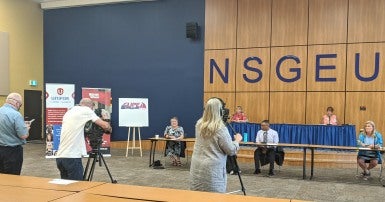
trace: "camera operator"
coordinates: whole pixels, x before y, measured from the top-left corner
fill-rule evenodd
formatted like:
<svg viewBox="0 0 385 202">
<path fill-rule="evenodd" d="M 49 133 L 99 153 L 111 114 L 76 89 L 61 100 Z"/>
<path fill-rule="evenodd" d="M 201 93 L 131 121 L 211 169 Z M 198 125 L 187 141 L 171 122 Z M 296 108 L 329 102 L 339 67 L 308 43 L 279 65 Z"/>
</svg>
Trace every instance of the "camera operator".
<svg viewBox="0 0 385 202">
<path fill-rule="evenodd" d="M 88 98 L 84 98 L 80 101 L 79 106 L 74 107 L 67 111 L 63 117 L 62 125 L 59 148 L 58 149 L 56 162 L 62 179 L 83 180 L 83 173 L 82 156 L 87 155 L 85 142 L 84 131 L 84 127 L 87 122 L 91 120 L 93 122 L 104 129 L 106 131 L 111 131 L 111 127 L 109 123 L 101 119 L 97 116 L 93 110 L 94 104 L 92 100 Z"/>
<path fill-rule="evenodd" d="M 239 133 L 234 135 L 235 141 L 232 141 L 228 130 L 224 123 L 224 117 L 228 117 L 229 110 L 224 108 L 224 104 L 219 98 L 211 98 L 206 103 L 202 118 L 199 119 L 196 124 L 195 129 L 196 142 L 195 142 L 193 154 L 191 162 L 190 175 L 191 182 L 190 187 L 191 190 L 214 192 L 225 192 L 227 183 L 226 166 L 227 155 L 235 155 L 239 147 L 239 143 L 242 139 L 242 137 Z"/>
</svg>

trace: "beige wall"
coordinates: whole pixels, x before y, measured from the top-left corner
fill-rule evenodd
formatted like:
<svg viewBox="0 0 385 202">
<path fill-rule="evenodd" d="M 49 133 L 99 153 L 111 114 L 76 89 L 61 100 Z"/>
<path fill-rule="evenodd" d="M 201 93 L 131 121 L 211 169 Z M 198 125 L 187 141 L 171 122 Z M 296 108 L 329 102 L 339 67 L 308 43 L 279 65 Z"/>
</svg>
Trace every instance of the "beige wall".
<svg viewBox="0 0 385 202">
<path fill-rule="evenodd" d="M 9 33 L 9 52 L 10 90 L 12 92 L 16 92 L 23 94 L 24 90 L 43 90 L 43 12 L 40 8 L 40 5 L 30 0 L 0 0 L 0 31 Z M 29 80 L 37 80 L 39 86 L 35 87 L 29 86 Z M 0 104 L 4 104 L 5 96 L 0 96 Z"/>
<path fill-rule="evenodd" d="M 235 106 L 242 105 L 251 122 L 259 122 L 264 119 L 269 119 L 273 123 L 318 124 L 327 107 L 333 106 L 340 123 L 354 124 L 358 130 L 366 120 L 373 120 L 376 124 L 379 131 L 385 133 L 385 122 L 383 118 L 385 111 L 385 74 L 384 69 L 385 61 L 385 0 L 219 0 L 206 0 L 204 78 L 204 101 L 213 96 L 221 97 L 227 102 L 227 106 L 233 114 Z M 362 81 L 357 78 L 355 70 L 356 53 L 360 54 L 359 64 L 360 68 L 359 74 L 363 77 L 369 77 L 373 75 L 375 63 L 375 54 L 380 53 L 378 77 L 372 81 Z M 293 82 L 284 82 L 277 74 L 276 67 L 281 57 L 295 55 L 300 60 L 289 59 L 281 64 L 281 75 L 285 78 L 292 78 L 296 76 L 296 71 L 300 71 L 301 75 L 299 79 Z M 321 70 L 319 76 L 323 78 L 337 78 L 334 82 L 316 81 L 316 63 L 322 66 L 334 66 L 334 70 Z M 227 75 L 228 82 L 224 82 L 219 72 L 225 73 L 225 64 L 228 64 Z M 330 56 L 317 61 L 319 54 L 333 54 L 337 57 Z M 254 68 L 258 68 L 259 72 L 245 68 L 246 59 L 250 59 L 246 65 Z M 360 106 L 365 106 L 367 110 L 360 110 Z M 248 82 L 245 77 L 249 79 L 258 82 Z M 216 68 L 212 69 L 214 63 Z"/>
</svg>

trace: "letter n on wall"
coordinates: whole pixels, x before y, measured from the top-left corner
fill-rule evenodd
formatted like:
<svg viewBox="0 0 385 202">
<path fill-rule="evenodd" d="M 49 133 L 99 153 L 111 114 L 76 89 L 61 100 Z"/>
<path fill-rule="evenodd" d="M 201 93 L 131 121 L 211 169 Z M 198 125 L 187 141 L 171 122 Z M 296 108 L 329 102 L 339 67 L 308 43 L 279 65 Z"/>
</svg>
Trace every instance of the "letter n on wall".
<svg viewBox="0 0 385 202">
<path fill-rule="evenodd" d="M 204 70 L 204 92 L 235 92 L 235 67 L 236 69 L 235 61 L 236 63 L 235 54 L 235 50 L 211 50 L 205 51 Z"/>
</svg>

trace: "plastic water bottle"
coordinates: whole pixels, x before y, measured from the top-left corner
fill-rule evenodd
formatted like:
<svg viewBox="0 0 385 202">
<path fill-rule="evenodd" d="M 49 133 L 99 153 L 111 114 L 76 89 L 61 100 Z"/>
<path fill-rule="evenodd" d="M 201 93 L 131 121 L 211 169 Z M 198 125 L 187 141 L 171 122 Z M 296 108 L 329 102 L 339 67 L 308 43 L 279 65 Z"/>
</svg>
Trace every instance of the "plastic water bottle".
<svg viewBox="0 0 385 202">
<path fill-rule="evenodd" d="M 248 142 L 248 133 L 243 133 L 243 142 Z"/>
</svg>

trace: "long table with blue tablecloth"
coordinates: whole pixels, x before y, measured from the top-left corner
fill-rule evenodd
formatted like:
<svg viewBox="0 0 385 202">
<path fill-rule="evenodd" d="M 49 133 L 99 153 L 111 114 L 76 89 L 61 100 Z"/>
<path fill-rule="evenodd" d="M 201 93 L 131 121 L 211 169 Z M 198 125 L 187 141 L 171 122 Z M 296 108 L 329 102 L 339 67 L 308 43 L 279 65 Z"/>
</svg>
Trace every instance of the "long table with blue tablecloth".
<svg viewBox="0 0 385 202">
<path fill-rule="evenodd" d="M 343 125 L 339 126 L 329 125 L 313 125 L 291 124 L 270 124 L 270 128 L 276 130 L 279 135 L 279 143 L 304 144 L 324 145 L 339 146 L 356 146 L 356 131 L 354 125 Z M 232 136 L 234 133 L 231 127 L 238 133 L 242 134 L 247 133 L 247 139 L 251 142 L 255 142 L 257 132 L 260 130 L 260 124 L 254 123 L 231 123 L 227 126 Z"/>
</svg>

